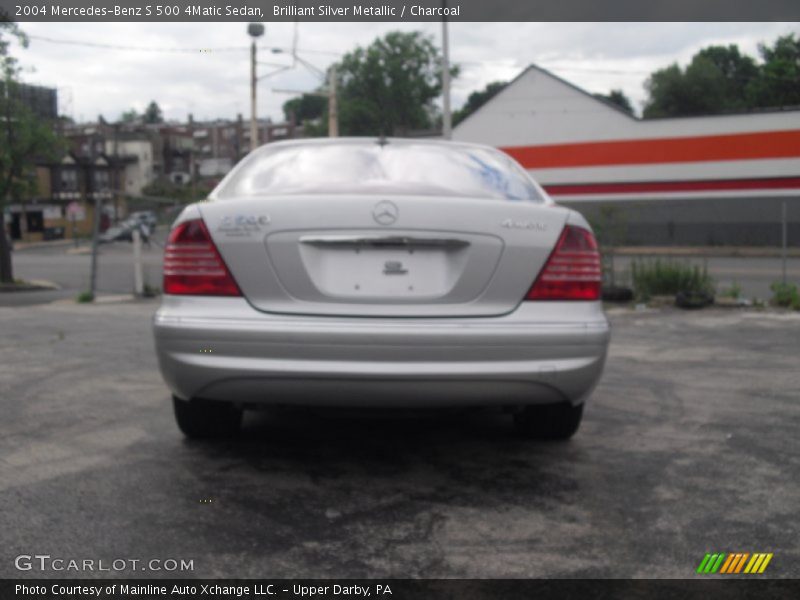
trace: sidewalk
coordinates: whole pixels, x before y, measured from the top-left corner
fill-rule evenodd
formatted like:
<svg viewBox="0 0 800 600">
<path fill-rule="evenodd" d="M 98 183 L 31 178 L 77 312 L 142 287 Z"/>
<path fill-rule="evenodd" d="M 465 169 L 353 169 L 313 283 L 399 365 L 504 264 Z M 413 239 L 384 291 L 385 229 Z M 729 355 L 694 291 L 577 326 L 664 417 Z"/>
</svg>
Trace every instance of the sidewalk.
<svg viewBox="0 0 800 600">
<path fill-rule="evenodd" d="M 34 242 L 13 242 L 13 250 L 15 251 L 39 248 L 54 248 L 66 246 L 74 246 L 74 239 L 57 239 L 59 240 L 54 240 Z"/>
<path fill-rule="evenodd" d="M 625 246 L 614 248 L 614 254 L 620 256 L 674 256 L 687 257 L 691 256 L 706 257 L 734 257 L 757 258 L 781 258 L 783 249 L 776 247 L 730 246 L 671 247 L 647 246 Z M 800 247 L 788 247 L 786 256 L 794 258 L 800 257 Z"/>
<path fill-rule="evenodd" d="M 81 239 L 76 247 L 73 240 L 57 240 L 37 242 L 15 242 L 13 245 L 13 251 L 21 251 L 39 249 L 66 248 L 67 254 L 90 254 L 92 247 L 91 240 Z M 151 238 L 151 247 L 163 249 L 165 243 L 162 239 Z M 114 242 L 110 243 L 99 244 L 101 248 L 105 247 L 110 248 L 117 244 L 130 243 L 128 242 Z M 145 244 L 144 249 L 149 249 Z"/>
</svg>

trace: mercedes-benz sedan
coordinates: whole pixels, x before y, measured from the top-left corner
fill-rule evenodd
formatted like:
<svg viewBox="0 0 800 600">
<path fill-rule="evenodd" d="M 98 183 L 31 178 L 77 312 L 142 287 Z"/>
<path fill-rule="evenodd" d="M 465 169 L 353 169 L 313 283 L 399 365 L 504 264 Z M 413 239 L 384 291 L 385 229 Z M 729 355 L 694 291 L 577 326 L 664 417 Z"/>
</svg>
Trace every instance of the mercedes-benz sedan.
<svg viewBox="0 0 800 600">
<path fill-rule="evenodd" d="M 584 403 L 601 375 L 609 340 L 609 327 L 600 303 L 601 269 L 597 245 L 589 226 L 580 213 L 555 205 L 523 169 L 506 154 L 488 147 L 450 142 L 386 139 L 347 138 L 273 143 L 257 149 L 239 163 L 204 201 L 187 206 L 174 223 L 165 249 L 163 301 L 154 318 L 156 348 L 162 374 L 173 394 L 175 415 L 180 429 L 191 437 L 231 434 L 239 428 L 243 409 L 267 405 L 298 405 L 391 407 L 496 406 L 511 412 L 520 431 L 533 438 L 570 438 L 580 424 Z"/>
</svg>

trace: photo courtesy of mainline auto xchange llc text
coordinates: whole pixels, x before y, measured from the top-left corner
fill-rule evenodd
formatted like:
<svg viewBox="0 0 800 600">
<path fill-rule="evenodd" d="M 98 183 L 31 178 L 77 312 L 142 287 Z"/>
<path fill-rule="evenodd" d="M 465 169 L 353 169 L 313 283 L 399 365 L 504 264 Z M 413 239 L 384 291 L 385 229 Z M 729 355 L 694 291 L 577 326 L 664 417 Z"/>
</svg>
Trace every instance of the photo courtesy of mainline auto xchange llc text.
<svg viewBox="0 0 800 600">
<path fill-rule="evenodd" d="M 194 2 L 93 4 L 72 0 L 47 5 L 0 0 L 0 529 L 0 598 L 128 600 L 208 598 L 322 599 L 391 598 L 797 597 L 800 398 L 800 6 L 796 2 L 654 3 L 510 2 Z"/>
<path fill-rule="evenodd" d="M 333 584 L 329 585 L 314 585 L 273 583 L 238 585 L 230 585 L 222 583 L 208 584 L 173 584 L 169 585 L 116 583 L 98 584 L 30 584 L 16 583 L 14 587 L 14 594 L 18 597 L 36 596 L 69 597 L 75 598 L 86 597 L 95 597 L 100 598 L 114 596 L 137 598 L 146 597 L 196 597 L 200 596 L 234 598 L 285 595 L 291 593 L 292 597 L 300 598 L 309 597 L 370 597 L 392 597 L 393 593 L 389 583 L 358 585 Z"/>
</svg>

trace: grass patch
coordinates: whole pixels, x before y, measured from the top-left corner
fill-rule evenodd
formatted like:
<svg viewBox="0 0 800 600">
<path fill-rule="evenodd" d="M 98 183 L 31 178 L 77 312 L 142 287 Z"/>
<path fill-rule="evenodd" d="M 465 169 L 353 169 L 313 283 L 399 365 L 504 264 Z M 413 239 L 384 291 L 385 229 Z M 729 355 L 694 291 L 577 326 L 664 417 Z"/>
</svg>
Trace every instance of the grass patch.
<svg viewBox="0 0 800 600">
<path fill-rule="evenodd" d="M 780 307 L 791 308 L 795 310 L 800 310 L 800 294 L 795 284 L 779 282 L 774 282 L 770 287 L 773 294 L 771 301 L 772 304 Z"/>
<path fill-rule="evenodd" d="M 741 297 L 742 292 L 741 287 L 738 283 L 734 281 L 729 288 L 727 288 L 720 292 L 720 296 L 728 298 L 737 299 Z"/>
<path fill-rule="evenodd" d="M 656 259 L 654 260 L 636 260 L 631 263 L 631 277 L 636 296 L 639 300 L 646 300 L 654 296 L 665 295 L 673 295 L 683 292 L 694 294 L 713 294 L 715 290 L 713 279 L 709 276 L 705 263 L 702 267 L 684 262 Z"/>
<path fill-rule="evenodd" d="M 78 303 L 89 303 L 94 301 L 94 295 L 89 291 L 83 291 L 76 296 L 75 301 Z"/>
<path fill-rule="evenodd" d="M 143 285 L 142 297 L 146 298 L 150 298 L 157 297 L 161 293 L 161 289 L 156 286 L 152 286 L 146 283 Z"/>
</svg>

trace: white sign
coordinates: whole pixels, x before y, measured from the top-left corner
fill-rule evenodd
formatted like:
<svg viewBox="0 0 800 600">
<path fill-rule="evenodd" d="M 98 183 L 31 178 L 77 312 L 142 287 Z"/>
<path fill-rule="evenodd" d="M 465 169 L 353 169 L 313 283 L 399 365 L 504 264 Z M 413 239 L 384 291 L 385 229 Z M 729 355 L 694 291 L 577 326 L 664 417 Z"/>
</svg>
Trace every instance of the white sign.
<svg viewBox="0 0 800 600">
<path fill-rule="evenodd" d="M 61 207 L 52 205 L 43 207 L 43 218 L 47 220 L 53 220 L 60 219 L 62 216 Z"/>
<path fill-rule="evenodd" d="M 73 201 L 68 204 L 66 208 L 66 212 L 67 216 L 70 220 L 77 221 L 81 221 L 85 220 L 86 216 L 85 209 L 83 205 L 77 202 Z"/>
</svg>

